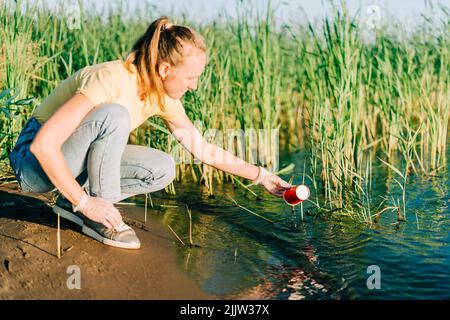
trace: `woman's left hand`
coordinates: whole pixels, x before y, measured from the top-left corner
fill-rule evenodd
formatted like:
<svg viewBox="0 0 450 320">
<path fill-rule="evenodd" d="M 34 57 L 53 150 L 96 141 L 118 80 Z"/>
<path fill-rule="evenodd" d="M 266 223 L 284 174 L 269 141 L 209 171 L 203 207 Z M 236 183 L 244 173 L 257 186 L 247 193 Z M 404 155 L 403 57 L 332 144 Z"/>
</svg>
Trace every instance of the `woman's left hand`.
<svg viewBox="0 0 450 320">
<path fill-rule="evenodd" d="M 260 171 L 258 177 L 252 182 L 255 184 L 260 184 L 264 186 L 268 192 L 276 196 L 282 197 L 284 192 L 285 191 L 293 186 L 276 175 L 272 173 L 261 167 L 260 166 Z"/>
</svg>

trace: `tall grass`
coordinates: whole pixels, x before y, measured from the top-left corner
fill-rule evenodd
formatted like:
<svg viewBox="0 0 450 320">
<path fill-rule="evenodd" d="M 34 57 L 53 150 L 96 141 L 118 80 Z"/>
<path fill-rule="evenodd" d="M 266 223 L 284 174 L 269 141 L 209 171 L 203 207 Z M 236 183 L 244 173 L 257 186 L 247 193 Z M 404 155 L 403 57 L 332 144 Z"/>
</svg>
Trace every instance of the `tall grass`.
<svg viewBox="0 0 450 320">
<path fill-rule="evenodd" d="M 336 10 L 333 18 L 324 20 L 320 30 L 311 24 L 307 26 L 310 36 L 310 42 L 300 38 L 298 44 L 303 52 L 303 63 L 298 65 L 300 75 L 309 83 L 304 97 L 311 151 L 311 164 L 319 169 L 311 168 L 317 174 L 319 170 L 323 183 L 326 202 L 330 207 L 363 213 L 363 221 L 372 222 L 367 200 L 371 188 L 365 188 L 370 177 L 370 165 L 376 152 L 382 153 L 386 161 L 394 161 L 399 152 L 406 172 L 419 170 L 428 175 L 445 165 L 445 150 L 449 111 L 449 19 L 442 21 L 441 28 L 425 35 L 414 34 L 407 38 L 401 39 L 385 30 L 379 30 L 374 44 L 367 44 L 362 37 L 356 17 L 350 18 L 344 7 L 342 11 Z"/>
<path fill-rule="evenodd" d="M 446 164 L 445 153 L 449 113 L 449 16 L 447 7 L 442 8 L 444 18 L 438 27 L 420 26 L 408 36 L 402 37 L 406 32 L 397 26 L 388 25 L 378 30 L 374 42 L 368 43 L 363 36 L 358 16 L 350 16 L 344 7 L 317 24 L 307 22 L 276 24 L 270 6 L 265 16 L 254 18 L 241 7 L 237 19 L 218 19 L 205 25 L 197 25 L 181 18 L 176 22 L 189 24 L 204 35 L 209 47 L 209 63 L 200 81 L 198 91 L 187 93 L 183 100 L 187 113 L 200 130 L 218 129 L 210 134 L 210 140 L 231 150 L 235 143 L 234 139 L 224 140 L 227 129 L 233 129 L 237 135 L 244 134 L 245 144 L 232 151 L 252 162 L 277 167 L 277 138 L 280 134 L 280 148 L 306 147 L 310 155 L 306 169 L 317 195 L 322 192 L 325 201 L 314 200 L 317 206 L 350 215 L 367 222 L 372 222 L 371 178 L 373 164 L 386 164 L 386 170 L 399 167 L 405 181 L 408 174 L 434 174 Z M 64 18 L 64 6 L 54 12 L 45 8 L 27 5 L 23 13 L 19 8 L 25 4 L 19 0 L 15 8 L 12 1 L 0 4 L 1 45 L 0 50 L 0 90 L 15 88 L 2 98 L 6 99 L 17 93 L 17 99 L 34 98 L 34 104 L 2 106 L 0 132 L 1 161 L 5 160 L 21 128 L 36 105 L 45 98 L 58 83 L 83 66 L 126 57 L 132 44 L 158 14 L 126 18 L 127 9 L 121 1 L 100 16 L 86 8 L 82 8 L 81 29 L 69 29 Z M 132 142 L 151 146 L 186 157 L 182 148 L 168 138 L 161 120 L 152 118 L 132 134 Z M 226 175 L 187 157 L 189 161 L 178 166 L 177 180 L 189 174 L 196 180 L 205 184 L 210 195 L 214 193 L 214 182 L 235 181 Z M 139 12 L 148 12 L 143 4 Z M 255 160 L 256 151 L 263 156 Z M 173 184 L 168 191 L 175 192 Z"/>
</svg>

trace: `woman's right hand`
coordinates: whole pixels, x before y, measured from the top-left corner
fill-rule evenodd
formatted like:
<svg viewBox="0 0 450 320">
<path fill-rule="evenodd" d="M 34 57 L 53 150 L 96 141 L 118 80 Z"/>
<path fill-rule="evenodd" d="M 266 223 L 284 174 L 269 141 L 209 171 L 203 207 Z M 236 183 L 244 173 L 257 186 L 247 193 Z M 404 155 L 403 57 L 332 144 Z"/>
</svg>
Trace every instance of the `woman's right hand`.
<svg viewBox="0 0 450 320">
<path fill-rule="evenodd" d="M 113 204 L 102 198 L 96 197 L 91 197 L 84 193 L 78 204 L 74 209 L 74 211 L 78 211 L 93 221 L 101 223 L 108 228 L 116 228 L 123 224 L 122 218 L 120 213 L 117 208 L 115 208 Z"/>
<path fill-rule="evenodd" d="M 259 174 L 257 178 L 252 182 L 255 184 L 260 184 L 264 186 L 268 192 L 275 196 L 282 197 L 284 192 L 293 186 L 276 175 L 268 171 L 262 167 L 259 167 Z"/>
</svg>

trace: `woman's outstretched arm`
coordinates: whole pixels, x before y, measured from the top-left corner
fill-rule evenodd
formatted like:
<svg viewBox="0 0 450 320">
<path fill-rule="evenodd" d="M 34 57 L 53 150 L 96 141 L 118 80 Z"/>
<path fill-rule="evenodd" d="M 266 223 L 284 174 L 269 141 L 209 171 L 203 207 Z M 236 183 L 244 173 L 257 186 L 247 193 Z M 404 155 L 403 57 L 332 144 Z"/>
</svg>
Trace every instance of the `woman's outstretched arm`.
<svg viewBox="0 0 450 320">
<path fill-rule="evenodd" d="M 208 143 L 194 126 L 190 119 L 185 115 L 184 115 L 173 121 L 167 121 L 166 124 L 169 129 L 180 144 L 188 150 L 192 155 L 203 163 L 210 165 L 222 171 L 248 179 L 254 180 L 258 177 L 259 171 L 258 167 L 243 160 L 235 156 L 229 152 L 215 145 Z"/>
<path fill-rule="evenodd" d="M 166 121 L 166 125 L 175 137 L 192 155 L 203 163 L 210 165 L 222 171 L 248 179 L 254 181 L 255 180 L 264 185 L 269 192 L 278 196 L 282 196 L 282 192 L 291 186 L 280 178 L 255 165 L 249 163 L 239 158 L 222 148 L 207 142 L 186 115 L 185 114 L 173 121 Z"/>
</svg>

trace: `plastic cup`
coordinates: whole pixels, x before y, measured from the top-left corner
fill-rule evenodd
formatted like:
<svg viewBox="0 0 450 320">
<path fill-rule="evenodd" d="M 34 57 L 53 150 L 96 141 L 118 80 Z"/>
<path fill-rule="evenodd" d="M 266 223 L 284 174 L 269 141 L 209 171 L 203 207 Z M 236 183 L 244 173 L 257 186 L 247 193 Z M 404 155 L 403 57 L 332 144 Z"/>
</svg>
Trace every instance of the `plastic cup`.
<svg viewBox="0 0 450 320">
<path fill-rule="evenodd" d="M 286 203 L 293 206 L 297 205 L 301 202 L 309 198 L 310 194 L 310 192 L 309 188 L 305 185 L 299 185 L 293 187 L 289 189 L 284 192 L 283 197 Z"/>
</svg>

